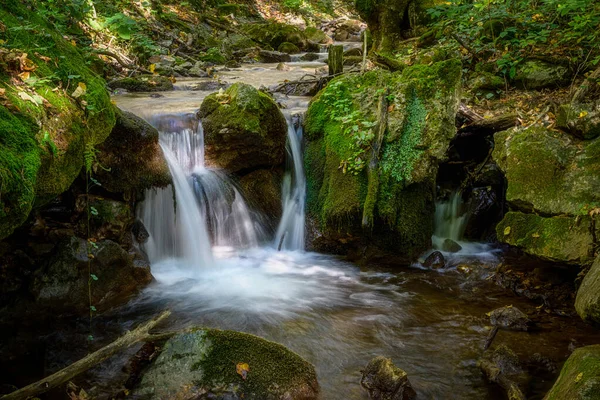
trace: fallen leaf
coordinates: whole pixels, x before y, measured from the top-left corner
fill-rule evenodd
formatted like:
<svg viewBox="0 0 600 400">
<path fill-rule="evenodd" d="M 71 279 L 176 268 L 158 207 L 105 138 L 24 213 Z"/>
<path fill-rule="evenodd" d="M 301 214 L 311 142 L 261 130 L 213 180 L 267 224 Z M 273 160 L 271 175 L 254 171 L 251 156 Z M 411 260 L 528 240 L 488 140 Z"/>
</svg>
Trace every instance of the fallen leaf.
<svg viewBox="0 0 600 400">
<path fill-rule="evenodd" d="M 86 87 L 85 83 L 81 82 L 80 82 L 75 90 L 71 95 L 71 97 L 76 98 L 80 97 L 86 94 Z"/>
<path fill-rule="evenodd" d="M 236 366 L 236 372 L 241 376 L 243 380 L 246 380 L 247 376 L 247 375 L 249 372 L 250 371 L 249 366 L 247 363 L 238 363 Z"/>
<path fill-rule="evenodd" d="M 0 97 L 4 97 L 6 92 L 6 89 L 2 88 L 0 88 Z"/>
<path fill-rule="evenodd" d="M 27 53 L 23 53 L 18 57 L 20 70 L 25 71 L 32 71 L 36 69 L 36 65 L 33 62 L 33 61 L 27 58 Z"/>
<path fill-rule="evenodd" d="M 26 71 L 23 72 L 19 74 L 18 75 L 22 81 L 25 81 L 29 79 L 30 77 L 30 72 Z"/>
<path fill-rule="evenodd" d="M 32 96 L 25 92 L 19 92 L 18 94 L 20 98 L 24 100 L 29 101 L 37 105 L 39 105 L 43 104 L 44 98 L 37 94 L 35 94 Z"/>
<path fill-rule="evenodd" d="M 154 73 L 156 65 L 154 64 L 150 64 L 149 67 L 149 71 L 152 73 Z"/>
<path fill-rule="evenodd" d="M 583 111 L 579 114 L 579 118 L 583 118 L 588 115 L 588 112 L 587 111 Z"/>
<path fill-rule="evenodd" d="M 575 379 L 575 381 L 576 383 L 582 380 L 583 376 L 583 375 L 582 371 L 581 373 L 579 373 Z"/>
<path fill-rule="evenodd" d="M 47 62 L 51 61 L 51 58 L 46 56 L 44 56 L 36 52 L 35 55 L 42 60 L 47 63 Z"/>
<path fill-rule="evenodd" d="M 506 236 L 510 235 L 511 231 L 511 227 L 509 226 L 505 228 L 504 231 L 504 235 Z"/>
</svg>

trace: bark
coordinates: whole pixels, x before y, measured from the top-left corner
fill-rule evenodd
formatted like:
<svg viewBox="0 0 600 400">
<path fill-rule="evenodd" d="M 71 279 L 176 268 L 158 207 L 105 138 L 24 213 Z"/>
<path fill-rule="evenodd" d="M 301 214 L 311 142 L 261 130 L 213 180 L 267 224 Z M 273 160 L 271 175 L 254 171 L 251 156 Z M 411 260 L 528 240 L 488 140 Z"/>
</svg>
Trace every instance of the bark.
<svg viewBox="0 0 600 400">
<path fill-rule="evenodd" d="M 339 45 L 333 45 L 329 47 L 328 63 L 329 69 L 329 76 L 337 75 L 343 72 L 343 46 Z"/>
<path fill-rule="evenodd" d="M 460 129 L 457 134 L 457 138 L 464 138 L 477 135 L 478 136 L 492 135 L 497 132 L 504 131 L 517 125 L 518 121 L 518 116 L 515 114 L 507 114 L 487 119 L 480 119 Z"/>
</svg>

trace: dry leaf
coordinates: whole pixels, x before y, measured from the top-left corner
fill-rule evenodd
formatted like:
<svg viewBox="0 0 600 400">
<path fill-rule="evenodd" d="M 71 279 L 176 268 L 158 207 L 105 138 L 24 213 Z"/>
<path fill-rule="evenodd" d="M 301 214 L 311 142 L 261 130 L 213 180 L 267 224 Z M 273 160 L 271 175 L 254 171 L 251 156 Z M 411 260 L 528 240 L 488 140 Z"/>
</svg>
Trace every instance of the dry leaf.
<svg viewBox="0 0 600 400">
<path fill-rule="evenodd" d="M 243 380 L 246 380 L 247 376 L 247 375 L 249 372 L 250 371 L 249 366 L 247 363 L 238 363 L 236 366 L 236 372 L 241 376 Z"/>
<path fill-rule="evenodd" d="M 18 61 L 19 59 L 19 64 L 20 70 L 25 71 L 32 71 L 36 69 L 36 65 L 31 60 L 27 58 L 27 53 L 22 53 L 21 56 L 17 57 Z"/>
<path fill-rule="evenodd" d="M 51 58 L 46 56 L 44 56 L 36 52 L 35 55 L 42 60 L 47 63 L 47 62 L 51 61 Z"/>
<path fill-rule="evenodd" d="M 507 226 L 504 230 L 504 235 L 506 236 L 510 235 L 511 231 L 511 227 L 509 226 Z"/>
<path fill-rule="evenodd" d="M 0 97 L 5 97 L 6 89 L 2 88 L 0 88 Z"/>
<path fill-rule="evenodd" d="M 19 92 L 18 95 L 21 99 L 32 102 L 33 103 L 37 105 L 39 105 L 43 104 L 44 98 L 36 94 L 32 96 L 25 92 Z"/>
<path fill-rule="evenodd" d="M 26 71 L 23 72 L 19 74 L 18 75 L 21 80 L 24 81 L 28 80 L 30 77 L 30 72 Z"/>
<path fill-rule="evenodd" d="M 80 82 L 75 90 L 71 95 L 71 97 L 76 98 L 78 98 L 86 94 L 86 87 L 85 83 L 81 82 Z"/>
<path fill-rule="evenodd" d="M 149 66 L 149 70 L 152 74 L 153 72 L 154 74 L 155 70 L 156 65 L 154 64 L 150 64 Z"/>
</svg>

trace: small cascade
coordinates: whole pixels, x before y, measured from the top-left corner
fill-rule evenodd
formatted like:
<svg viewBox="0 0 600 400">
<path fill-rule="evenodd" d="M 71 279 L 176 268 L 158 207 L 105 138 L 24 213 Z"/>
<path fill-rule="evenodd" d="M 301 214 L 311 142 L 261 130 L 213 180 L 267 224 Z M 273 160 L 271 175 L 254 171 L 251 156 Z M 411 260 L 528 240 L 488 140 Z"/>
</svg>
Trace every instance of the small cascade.
<svg viewBox="0 0 600 400">
<path fill-rule="evenodd" d="M 176 259 L 196 270 L 214 266 L 212 246 L 232 246 L 237 248 L 252 247 L 256 246 L 262 238 L 262 229 L 254 224 L 244 199 L 240 192 L 226 174 L 206 168 L 204 164 L 204 137 L 201 123 L 190 124 L 185 115 L 181 118 L 184 122 L 170 115 L 166 121 L 158 117 L 149 118 L 150 122 L 160 129 L 160 144 L 173 178 L 174 187 L 147 190 L 145 202 L 139 207 L 138 215 L 146 227 L 150 235 L 149 240 L 143 247 L 153 265 L 167 259 Z"/>
<path fill-rule="evenodd" d="M 275 236 L 275 240 L 274 244 L 277 249 L 284 250 L 295 250 L 302 251 L 305 247 L 305 213 L 306 191 L 306 182 L 303 164 L 302 147 L 302 141 L 303 131 L 300 116 L 286 116 L 288 126 L 287 155 L 287 166 L 283 184 L 282 193 L 283 213 Z"/>
<path fill-rule="evenodd" d="M 444 240 L 449 239 L 458 242 L 462 240 L 469 217 L 468 213 L 464 211 L 465 207 L 462 198 L 461 192 L 454 192 L 448 199 L 437 203 L 434 219 L 434 231 L 433 242 L 436 248 L 441 248 Z"/>
</svg>

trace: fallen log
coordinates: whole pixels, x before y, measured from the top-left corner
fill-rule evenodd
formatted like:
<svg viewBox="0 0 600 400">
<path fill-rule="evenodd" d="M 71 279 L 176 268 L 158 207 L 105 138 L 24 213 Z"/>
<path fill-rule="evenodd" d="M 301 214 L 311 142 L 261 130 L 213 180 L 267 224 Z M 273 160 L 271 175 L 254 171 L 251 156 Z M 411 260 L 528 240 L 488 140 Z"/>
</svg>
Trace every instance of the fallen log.
<svg viewBox="0 0 600 400">
<path fill-rule="evenodd" d="M 483 136 L 490 135 L 517 126 L 518 122 L 518 116 L 515 114 L 506 114 L 495 117 L 483 119 L 479 119 L 468 125 L 458 130 L 456 138 L 464 138 L 478 135 Z"/>
<path fill-rule="evenodd" d="M 457 117 L 459 117 L 470 123 L 483 119 L 483 117 L 474 111 L 467 107 L 464 103 L 460 103 L 459 108 L 457 113 Z"/>
<path fill-rule="evenodd" d="M 0 397 L 1 400 L 23 400 L 37 396 L 53 388 L 65 383 L 74 377 L 86 371 L 112 356 L 114 354 L 139 342 L 155 337 L 148 332 L 156 326 L 156 325 L 171 315 L 171 311 L 164 311 L 160 315 L 131 331 L 126 332 L 125 334 L 113 342 L 91 354 L 57 372 L 43 379 L 11 393 Z"/>
</svg>

